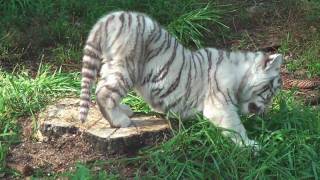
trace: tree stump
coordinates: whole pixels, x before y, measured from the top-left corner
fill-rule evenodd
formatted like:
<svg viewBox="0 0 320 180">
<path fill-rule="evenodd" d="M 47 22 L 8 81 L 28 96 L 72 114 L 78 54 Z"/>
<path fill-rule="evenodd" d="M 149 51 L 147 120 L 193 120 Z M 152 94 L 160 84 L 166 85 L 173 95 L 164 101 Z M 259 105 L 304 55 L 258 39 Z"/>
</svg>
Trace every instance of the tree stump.
<svg viewBox="0 0 320 180">
<path fill-rule="evenodd" d="M 168 138 L 170 130 L 167 120 L 154 116 L 148 116 L 144 115 L 134 116 L 131 119 L 133 125 L 127 128 L 111 128 L 108 121 L 103 118 L 97 106 L 91 103 L 91 105 L 86 123 L 81 123 L 78 118 L 79 112 L 79 98 L 65 98 L 67 99 L 62 99 L 53 105 L 48 106 L 45 110 L 38 115 L 39 134 L 43 139 L 60 137 L 67 133 L 76 134 L 80 134 L 91 144 L 93 148 L 103 153 L 111 154 L 132 152 L 137 150 L 141 147 L 147 145 L 152 145 Z"/>
</svg>

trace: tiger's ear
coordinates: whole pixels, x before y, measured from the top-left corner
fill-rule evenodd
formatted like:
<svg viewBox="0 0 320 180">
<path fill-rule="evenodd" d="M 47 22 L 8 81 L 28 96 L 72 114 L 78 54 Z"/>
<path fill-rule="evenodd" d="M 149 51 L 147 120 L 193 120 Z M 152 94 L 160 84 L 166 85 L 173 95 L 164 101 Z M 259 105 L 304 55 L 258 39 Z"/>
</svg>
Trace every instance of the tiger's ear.
<svg viewBox="0 0 320 180">
<path fill-rule="evenodd" d="M 282 65 L 282 60 L 283 58 L 281 54 L 274 54 L 270 55 L 267 55 L 266 58 L 263 59 L 261 63 L 263 70 L 267 71 L 272 69 L 275 70 L 279 71 L 280 69 L 281 63 Z"/>
</svg>

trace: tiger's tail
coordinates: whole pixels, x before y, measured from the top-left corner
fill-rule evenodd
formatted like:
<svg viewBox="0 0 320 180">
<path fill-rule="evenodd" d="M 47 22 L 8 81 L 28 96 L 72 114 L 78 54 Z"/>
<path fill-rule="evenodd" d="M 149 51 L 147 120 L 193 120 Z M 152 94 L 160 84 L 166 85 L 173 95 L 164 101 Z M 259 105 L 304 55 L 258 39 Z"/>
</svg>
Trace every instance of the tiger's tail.
<svg viewBox="0 0 320 180">
<path fill-rule="evenodd" d="M 98 72 L 97 72 L 100 66 L 101 60 L 101 52 L 100 39 L 99 35 L 101 34 L 99 24 L 97 24 L 90 33 L 88 39 L 84 48 L 83 55 L 82 76 L 81 84 L 80 105 L 80 116 L 79 118 L 81 122 L 85 122 L 86 119 L 88 115 L 90 104 L 91 99 L 90 96 L 91 92 L 90 94 L 92 84 L 96 77 Z"/>
</svg>

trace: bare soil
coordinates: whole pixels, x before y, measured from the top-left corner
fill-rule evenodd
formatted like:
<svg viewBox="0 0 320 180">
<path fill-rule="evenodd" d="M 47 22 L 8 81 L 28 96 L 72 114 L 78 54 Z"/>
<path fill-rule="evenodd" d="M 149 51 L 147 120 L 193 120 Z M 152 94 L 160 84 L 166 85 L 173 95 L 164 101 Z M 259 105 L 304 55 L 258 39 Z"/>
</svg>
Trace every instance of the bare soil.
<svg viewBox="0 0 320 180">
<path fill-rule="evenodd" d="M 8 166 L 19 171 L 19 168 L 25 168 L 30 170 L 26 172 L 19 172 L 25 175 L 29 175 L 33 173 L 32 171 L 37 169 L 41 169 L 41 171 L 49 173 L 52 172 L 56 172 L 57 173 L 72 169 L 75 163 L 80 161 L 83 162 L 88 162 L 96 160 L 106 160 L 112 157 L 105 154 L 100 153 L 94 150 L 91 145 L 82 138 L 80 134 L 66 134 L 60 137 L 52 138 L 46 142 L 38 142 L 34 139 L 32 131 L 32 124 L 30 119 L 21 119 L 19 123 L 23 129 L 23 134 L 21 139 L 21 143 L 11 147 L 9 155 L 7 161 L 7 166 Z"/>
</svg>

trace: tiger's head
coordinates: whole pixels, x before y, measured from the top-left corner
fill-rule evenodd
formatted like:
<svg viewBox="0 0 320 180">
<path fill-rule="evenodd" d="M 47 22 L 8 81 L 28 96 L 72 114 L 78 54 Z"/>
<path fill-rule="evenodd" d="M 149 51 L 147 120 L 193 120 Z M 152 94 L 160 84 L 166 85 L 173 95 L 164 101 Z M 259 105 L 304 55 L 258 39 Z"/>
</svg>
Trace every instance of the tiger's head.
<svg viewBox="0 0 320 180">
<path fill-rule="evenodd" d="M 253 113 L 256 114 L 260 114 L 264 113 L 271 101 L 273 97 L 280 89 L 282 85 L 282 82 L 280 74 L 280 67 L 282 63 L 282 55 L 278 54 L 266 55 L 262 53 L 258 53 L 251 67 L 244 76 L 247 82 L 243 82 L 240 85 L 241 91 L 239 97 L 240 111 L 244 114 L 249 114 Z"/>
</svg>

